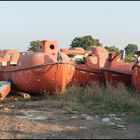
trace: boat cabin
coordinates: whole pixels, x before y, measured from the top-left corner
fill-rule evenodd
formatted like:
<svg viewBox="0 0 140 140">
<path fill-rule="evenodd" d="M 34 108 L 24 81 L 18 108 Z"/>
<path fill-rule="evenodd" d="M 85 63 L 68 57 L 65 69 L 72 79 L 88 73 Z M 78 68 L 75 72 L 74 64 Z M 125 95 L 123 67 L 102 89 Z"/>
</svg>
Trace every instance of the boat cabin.
<svg viewBox="0 0 140 140">
<path fill-rule="evenodd" d="M 0 66 L 6 66 L 13 65 L 17 65 L 18 60 L 20 56 L 20 52 L 16 51 L 17 50 L 13 50 L 7 49 L 9 50 L 4 50 L 0 52 Z"/>
</svg>

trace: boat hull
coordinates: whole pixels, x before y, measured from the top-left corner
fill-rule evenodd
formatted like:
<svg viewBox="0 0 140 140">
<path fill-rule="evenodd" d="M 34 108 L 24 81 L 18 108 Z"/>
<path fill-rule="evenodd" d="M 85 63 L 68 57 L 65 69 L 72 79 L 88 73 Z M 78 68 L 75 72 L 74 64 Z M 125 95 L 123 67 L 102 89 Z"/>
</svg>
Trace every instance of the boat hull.
<svg viewBox="0 0 140 140">
<path fill-rule="evenodd" d="M 118 83 L 122 83 L 126 86 L 131 86 L 132 85 L 132 81 L 131 78 L 132 80 L 132 75 L 130 74 L 118 72 L 104 69 L 104 74 L 106 81 L 106 86 L 108 84 L 114 86 L 118 85 Z"/>
<path fill-rule="evenodd" d="M 110 55 L 107 60 L 103 69 L 104 70 L 104 74 L 106 81 L 106 85 L 109 85 L 107 84 L 114 86 L 118 85 L 118 83 L 120 83 L 124 84 L 124 85 L 129 87 L 130 86 L 131 88 L 132 84 L 132 64 L 130 63 L 125 62 L 121 61 L 120 62 L 121 56 L 121 54 L 117 54 L 115 55 Z"/>
<path fill-rule="evenodd" d="M 140 65 L 134 65 L 132 72 L 132 79 L 133 85 L 139 93 L 140 91 Z"/>
<path fill-rule="evenodd" d="M 95 47 L 92 47 L 92 51 L 86 51 L 81 48 L 82 49 L 73 50 L 69 50 L 71 49 L 64 50 L 65 53 L 73 56 L 75 53 L 75 56 L 71 59 L 75 61 L 75 72 L 73 78 L 72 83 L 77 83 L 81 85 L 91 84 L 89 83 L 93 82 L 97 82 L 105 84 L 105 79 L 104 77 L 102 68 L 103 68 L 107 58 L 108 58 L 108 52 L 105 48 L 101 46 L 97 47 L 93 46 Z"/>
<path fill-rule="evenodd" d="M 94 82 L 105 83 L 104 74 L 103 76 L 103 71 L 101 70 L 93 70 L 92 68 L 92 70 L 87 67 L 85 68 L 87 69 L 80 67 L 77 66 L 75 69 L 75 71 L 72 81 L 72 83 L 76 83 L 82 85 L 90 84 L 90 83 Z"/>
<path fill-rule="evenodd" d="M 54 63 L 54 64 L 45 65 L 41 65 L 30 68 L 11 70 L 7 71 L 3 70 L 2 72 L 0 69 L 0 79 L 3 80 L 7 81 L 11 81 L 14 88 L 17 90 L 25 92 L 40 94 L 42 92 L 56 93 L 57 89 L 59 91 L 64 91 L 66 87 L 71 81 L 72 77 L 74 73 L 75 68 L 73 64 L 64 63 L 58 64 Z"/>
</svg>

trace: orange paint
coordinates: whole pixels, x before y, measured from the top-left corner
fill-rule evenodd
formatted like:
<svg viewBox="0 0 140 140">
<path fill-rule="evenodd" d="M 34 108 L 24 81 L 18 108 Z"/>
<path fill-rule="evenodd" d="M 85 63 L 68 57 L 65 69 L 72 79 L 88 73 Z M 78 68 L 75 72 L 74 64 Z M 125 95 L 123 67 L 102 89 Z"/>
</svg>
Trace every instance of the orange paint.
<svg viewBox="0 0 140 140">
<path fill-rule="evenodd" d="M 66 49 L 68 50 L 64 51 L 67 54 L 72 55 L 73 53 L 74 57 L 72 58 L 76 58 L 76 56 L 81 56 L 82 60 L 83 58 L 83 62 L 82 64 L 78 63 L 76 59 L 74 59 L 75 61 L 75 72 L 73 78 L 72 83 L 78 83 L 84 85 L 89 83 L 93 81 L 101 82 L 104 83 L 105 81 L 102 68 L 104 67 L 105 62 L 108 57 L 108 52 L 105 48 L 101 47 L 96 47 L 91 51 L 92 52 L 88 51 L 81 49 L 83 48 L 75 50 L 74 52 L 70 50 Z"/>
<path fill-rule="evenodd" d="M 41 42 L 41 45 L 38 53 L 27 53 L 29 52 L 23 53 L 19 53 L 19 58 L 17 57 L 17 62 L 15 65 L 11 65 L 9 59 L 4 59 L 7 63 L 6 67 L 1 64 L 0 69 L 0 79 L 3 80 L 7 81 L 11 81 L 15 89 L 25 92 L 34 93 L 38 94 L 43 91 L 46 91 L 51 93 L 55 93 L 57 89 L 59 91 L 64 91 L 64 90 L 69 83 L 70 83 L 75 70 L 75 66 L 65 54 L 61 52 L 60 54 L 59 50 L 57 40 L 53 41 L 49 40 L 45 40 Z M 9 50 L 5 51 L 14 53 L 15 57 L 18 54 L 17 51 Z M 7 58 L 7 53 L 5 53 L 4 58 Z M 0 52 L 0 53 L 0 54 L 4 52 Z"/>
<path fill-rule="evenodd" d="M 133 63 L 132 72 L 132 81 L 133 85 L 139 93 L 140 91 L 140 65 L 138 61 L 136 61 Z"/>
<path fill-rule="evenodd" d="M 0 100 L 2 100 L 10 93 L 11 89 L 11 83 L 9 82 L 4 81 L 0 81 Z"/>
<path fill-rule="evenodd" d="M 112 55 L 114 56 L 108 58 L 105 64 L 104 69 L 104 73 L 106 81 L 106 83 L 108 83 L 112 85 L 116 85 L 118 83 L 124 83 L 124 85 L 129 86 L 133 85 L 132 84 L 132 64 L 130 63 L 122 62 L 118 60 L 122 57 L 121 56 L 120 54 L 116 55 Z"/>
</svg>

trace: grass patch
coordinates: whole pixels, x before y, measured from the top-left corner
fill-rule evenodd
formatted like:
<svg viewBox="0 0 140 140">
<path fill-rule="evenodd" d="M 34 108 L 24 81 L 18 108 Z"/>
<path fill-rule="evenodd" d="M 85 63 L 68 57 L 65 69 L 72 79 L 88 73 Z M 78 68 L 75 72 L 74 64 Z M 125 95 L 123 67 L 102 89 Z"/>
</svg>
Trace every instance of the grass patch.
<svg viewBox="0 0 140 140">
<path fill-rule="evenodd" d="M 106 87 L 95 82 L 91 84 L 84 87 L 82 87 L 79 85 L 73 85 L 67 88 L 67 89 L 63 94 L 54 96 L 47 96 L 48 100 L 53 101 L 51 102 L 55 101 L 55 105 L 57 105 L 57 107 L 64 108 L 68 108 L 72 110 L 75 110 L 87 113 L 102 115 L 111 113 L 115 113 L 116 115 L 121 116 L 122 113 L 127 113 L 129 122 L 135 122 L 140 123 L 140 96 L 137 92 L 132 89 L 127 89 L 123 84 L 119 84 L 115 87 L 113 87 L 110 85 L 109 85 Z"/>
</svg>

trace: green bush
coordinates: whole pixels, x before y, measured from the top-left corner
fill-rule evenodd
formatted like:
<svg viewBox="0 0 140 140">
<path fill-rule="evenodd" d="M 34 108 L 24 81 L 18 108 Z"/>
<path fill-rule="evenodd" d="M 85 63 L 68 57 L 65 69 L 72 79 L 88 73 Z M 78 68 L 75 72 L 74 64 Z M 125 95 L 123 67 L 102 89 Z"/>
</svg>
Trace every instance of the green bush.
<svg viewBox="0 0 140 140">
<path fill-rule="evenodd" d="M 135 59 L 136 58 L 132 55 L 126 55 L 124 61 L 127 62 L 133 62 Z"/>
</svg>

